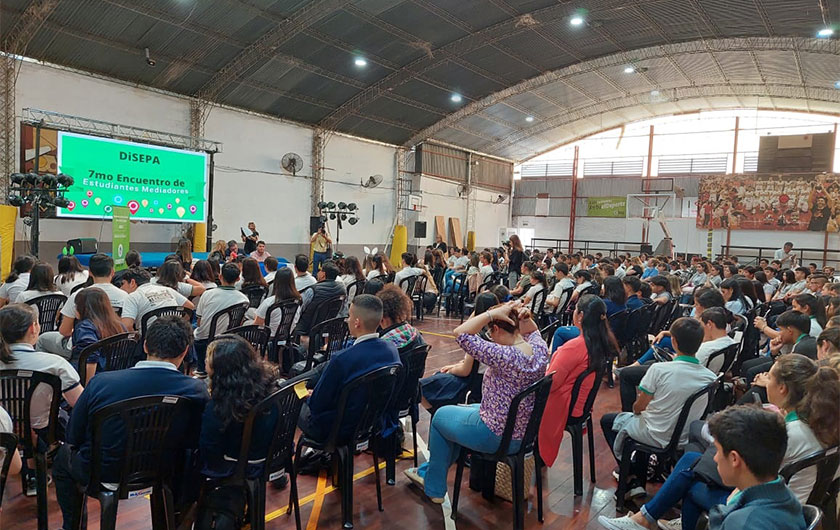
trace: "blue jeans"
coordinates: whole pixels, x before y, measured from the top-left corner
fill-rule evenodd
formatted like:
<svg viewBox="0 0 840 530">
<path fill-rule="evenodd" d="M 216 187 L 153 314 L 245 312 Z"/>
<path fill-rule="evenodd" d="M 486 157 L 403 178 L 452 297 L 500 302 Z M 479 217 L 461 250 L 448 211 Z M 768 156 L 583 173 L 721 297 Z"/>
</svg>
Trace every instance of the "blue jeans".
<svg viewBox="0 0 840 530">
<path fill-rule="evenodd" d="M 559 326 L 553 335 L 552 344 L 552 352 L 562 345 L 566 342 L 579 336 L 581 331 L 575 326 Z"/>
<path fill-rule="evenodd" d="M 313 275 L 317 275 L 321 263 L 329 259 L 329 254 L 326 252 L 313 252 Z"/>
<path fill-rule="evenodd" d="M 681 517 L 683 528 L 694 529 L 701 513 L 718 504 L 724 504 L 731 490 L 710 486 L 697 478 L 691 468 L 702 455 L 696 452 L 686 452 L 680 459 L 666 481 L 654 497 L 641 508 L 641 512 L 649 522 L 656 524 L 657 520 L 664 516 L 667 511 L 682 501 Z"/>
<path fill-rule="evenodd" d="M 419 467 L 418 474 L 425 479 L 425 491 L 428 496 L 434 498 L 443 498 L 447 492 L 447 475 L 449 467 L 457 460 L 461 446 L 483 453 L 492 453 L 497 450 L 501 441 L 501 437 L 492 432 L 479 417 L 479 404 L 466 406 L 454 405 L 441 407 L 435 414 L 430 427 L 429 442 L 430 459 Z M 520 441 L 511 440 L 510 451 L 515 452 L 519 450 Z"/>
<path fill-rule="evenodd" d="M 661 339 L 656 345 L 663 349 L 668 350 L 675 354 L 671 341 L 670 337 L 666 336 Z M 640 363 L 640 364 L 644 364 L 650 361 L 654 361 L 655 359 L 653 349 L 652 347 L 636 361 Z"/>
</svg>

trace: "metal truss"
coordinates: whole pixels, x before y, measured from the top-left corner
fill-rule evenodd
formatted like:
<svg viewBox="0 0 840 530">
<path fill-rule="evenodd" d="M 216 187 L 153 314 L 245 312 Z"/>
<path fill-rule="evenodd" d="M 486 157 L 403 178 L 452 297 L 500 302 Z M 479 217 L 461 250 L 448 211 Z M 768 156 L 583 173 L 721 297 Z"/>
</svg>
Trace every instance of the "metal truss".
<svg viewBox="0 0 840 530">
<path fill-rule="evenodd" d="M 410 138 L 404 145 L 410 146 L 432 137 L 440 131 L 457 124 L 460 120 L 484 110 L 511 97 L 534 90 L 555 82 L 567 82 L 572 77 L 626 64 L 628 54 L 632 55 L 639 64 L 647 60 L 666 59 L 673 62 L 675 56 L 691 54 L 708 54 L 716 52 L 744 51 L 748 52 L 767 51 L 790 51 L 840 56 L 840 43 L 834 40 L 791 37 L 755 37 L 683 42 L 638 49 L 628 52 L 622 52 L 579 63 L 529 79 L 466 106 Z M 623 94 L 617 97 L 566 110 L 561 114 L 510 136 L 490 149 L 503 147 L 579 119 L 578 115 L 591 115 L 591 109 L 600 109 L 596 113 L 627 107 L 622 102 L 633 100 L 637 106 L 651 103 L 649 91 L 636 94 Z M 799 95 L 779 96 L 801 99 L 812 95 L 826 97 L 825 101 L 839 102 L 840 92 L 819 87 L 804 87 L 798 74 L 794 79 L 799 85 L 781 89 L 784 84 L 738 84 L 729 80 L 733 87 L 727 95 L 733 96 L 746 95 L 772 96 L 771 85 L 777 91 L 785 92 L 793 89 Z M 705 97 L 704 90 L 711 90 L 710 96 L 716 95 L 718 85 L 699 85 L 700 80 L 690 78 L 684 87 L 659 90 L 660 96 L 675 102 L 684 91 L 696 91 L 695 97 Z M 737 87 L 750 86 L 749 90 L 743 95 Z M 755 87 L 766 87 L 757 93 Z"/>
<path fill-rule="evenodd" d="M 22 121 L 29 123 L 41 123 L 44 127 L 75 132 L 121 138 L 143 142 L 163 145 L 178 148 L 190 149 L 209 152 L 222 152 L 222 143 L 201 138 L 195 138 L 189 136 L 107 122 L 42 110 L 29 108 L 23 108 L 22 113 Z M 193 125 L 191 115 L 191 130 Z"/>
<path fill-rule="evenodd" d="M 323 178 L 324 166 L 324 154 L 327 138 L 324 130 L 316 128 L 313 132 L 312 142 L 311 163 L 311 176 L 310 180 L 311 190 L 311 216 L 319 215 L 318 203 L 323 200 L 324 184 Z"/>
</svg>

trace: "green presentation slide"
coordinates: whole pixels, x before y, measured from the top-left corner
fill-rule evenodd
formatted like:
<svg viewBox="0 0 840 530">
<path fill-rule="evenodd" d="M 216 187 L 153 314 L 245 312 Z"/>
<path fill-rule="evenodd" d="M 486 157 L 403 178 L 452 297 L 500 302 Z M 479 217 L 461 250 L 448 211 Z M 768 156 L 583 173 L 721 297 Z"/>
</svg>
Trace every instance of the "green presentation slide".
<svg viewBox="0 0 840 530">
<path fill-rule="evenodd" d="M 129 208 L 131 219 L 172 222 L 203 222 L 206 218 L 206 209 L 208 160 L 206 153 L 162 147 L 64 132 L 58 132 L 58 166 L 60 172 L 72 176 L 75 182 L 64 195 L 70 202 L 68 208 L 57 208 L 58 217 L 91 218 L 98 219 L 111 218 L 115 205 Z"/>
</svg>

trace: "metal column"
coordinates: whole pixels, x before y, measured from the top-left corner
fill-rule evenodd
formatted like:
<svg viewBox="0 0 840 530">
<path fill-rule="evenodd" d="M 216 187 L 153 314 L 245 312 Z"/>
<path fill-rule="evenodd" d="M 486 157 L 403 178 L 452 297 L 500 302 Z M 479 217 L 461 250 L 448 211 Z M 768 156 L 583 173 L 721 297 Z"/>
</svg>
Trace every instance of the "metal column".
<svg viewBox="0 0 840 530">
<path fill-rule="evenodd" d="M 579 146 L 575 144 L 572 173 L 572 184 L 569 228 L 569 243 L 568 252 L 571 254 L 574 248 L 576 214 L 576 206 L 579 168 Z"/>
</svg>

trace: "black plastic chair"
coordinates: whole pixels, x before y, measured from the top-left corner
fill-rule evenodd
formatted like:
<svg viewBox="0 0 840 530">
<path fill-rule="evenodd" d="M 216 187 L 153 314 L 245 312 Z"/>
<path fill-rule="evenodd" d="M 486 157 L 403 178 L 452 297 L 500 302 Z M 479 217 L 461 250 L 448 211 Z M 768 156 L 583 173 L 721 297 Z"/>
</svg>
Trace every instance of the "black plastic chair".
<svg viewBox="0 0 840 530">
<path fill-rule="evenodd" d="M 424 298 L 428 284 L 428 277 L 425 275 L 420 275 L 417 279 L 414 289 L 410 295 L 414 308 L 416 314 L 416 318 L 422 322 L 424 319 Z"/>
<path fill-rule="evenodd" d="M 280 365 L 282 373 L 287 374 L 289 371 L 293 362 L 293 358 L 290 353 L 290 349 L 292 346 L 294 320 L 301 304 L 300 300 L 293 299 L 273 303 L 266 311 L 265 324 L 269 329 L 275 311 L 280 310 L 280 323 L 277 327 L 273 337 L 270 340 L 268 350 L 268 357 L 272 362 L 276 362 Z M 283 355 L 279 354 L 282 346 Z"/>
<path fill-rule="evenodd" d="M 92 434 L 90 477 L 88 486 L 79 485 L 75 500 L 78 517 L 72 527 L 80 530 L 86 526 L 86 495 L 98 498 L 100 505 L 100 528 L 104 530 L 115 530 L 119 500 L 131 498 L 151 491 L 152 528 L 175 529 L 175 510 L 171 485 L 178 466 L 182 464 L 181 451 L 187 449 L 184 440 L 172 434 L 172 428 L 183 429 L 185 425 L 198 425 L 203 406 L 181 396 L 158 395 L 133 398 L 114 403 L 98 410 L 93 414 L 91 430 Z M 107 447 L 111 440 L 103 440 L 103 435 L 107 433 L 106 423 L 121 422 L 125 433 L 125 439 L 121 448 Z M 112 457 L 117 476 L 103 476 L 103 458 L 106 454 Z M 103 483 L 118 484 L 116 489 L 105 487 Z"/>
<path fill-rule="evenodd" d="M 471 463 L 481 459 L 495 471 L 497 462 L 503 462 L 511 468 L 513 500 L 513 530 L 522 530 L 524 526 L 524 515 L 526 501 L 523 497 L 524 487 L 525 458 L 536 452 L 536 444 L 539 427 L 551 387 L 554 371 L 533 383 L 514 397 L 511 403 L 505 427 L 498 450 L 492 454 L 475 452 L 461 446 L 457 464 L 452 505 L 452 519 L 456 520 L 460 490 L 467 453 L 471 453 Z M 519 450 L 510 454 L 510 446 L 520 405 L 528 406 L 522 402 L 527 399 L 533 406 Z M 537 491 L 538 521 L 543 522 L 542 480 L 539 466 L 535 464 L 535 471 Z M 495 484 L 488 480 L 485 484 L 486 491 L 494 491 Z M 535 454 L 535 461 L 540 458 Z"/>
<path fill-rule="evenodd" d="M 455 284 L 453 281 L 453 292 L 454 296 L 453 298 L 455 306 L 460 316 L 461 324 L 463 322 L 467 308 L 466 305 L 470 298 L 469 287 L 469 282 L 467 276 L 464 275 L 458 285 L 457 291 L 455 291 Z M 447 316 L 449 316 L 449 310 L 451 301 L 447 305 Z"/>
<path fill-rule="evenodd" d="M 574 496 L 581 496 L 583 491 L 583 431 L 586 430 L 588 442 L 590 477 L 593 484 L 596 480 L 593 425 L 591 412 L 603 377 L 603 369 L 588 368 L 576 378 L 572 390 L 567 422 L 564 430 L 571 435 L 574 476 Z M 574 416 L 573 412 L 578 401 L 581 387 L 587 378 L 594 378 L 593 385 L 588 394 L 584 404 L 583 413 L 579 416 Z"/>
<path fill-rule="evenodd" d="M 172 306 L 170 307 L 164 307 L 149 311 L 141 319 L 140 326 L 140 330 L 142 337 L 145 337 L 148 326 L 152 323 L 154 319 L 164 316 L 179 316 L 190 322 L 192 315 L 192 311 L 182 306 Z"/>
<path fill-rule="evenodd" d="M 711 370 L 710 367 L 721 355 L 723 358 L 720 369 L 711 371 L 718 373 L 726 373 L 731 369 L 741 345 L 736 343 L 712 353 L 705 362 L 705 367 Z"/>
<path fill-rule="evenodd" d="M 103 339 L 83 349 L 78 360 L 78 372 L 80 376 L 80 382 L 83 387 L 87 385 L 87 358 L 98 350 L 100 357 L 105 358 L 105 369 L 97 371 L 112 371 L 130 368 L 136 364 L 142 356 L 138 352 L 138 346 L 142 340 L 139 332 L 127 332 Z"/>
<path fill-rule="evenodd" d="M 396 273 L 393 271 L 389 272 L 383 281 L 383 282 L 387 284 L 388 283 L 392 283 L 394 282 Z"/>
<path fill-rule="evenodd" d="M 241 292 L 248 297 L 250 308 L 257 308 L 262 302 L 268 294 L 268 287 L 260 285 L 249 285 L 241 289 Z"/>
<path fill-rule="evenodd" d="M 616 510 L 621 512 L 625 511 L 625 496 L 627 489 L 627 478 L 630 472 L 631 462 L 631 455 L 636 452 L 636 458 L 642 458 L 641 454 L 649 455 L 656 454 L 662 466 L 669 466 L 678 460 L 680 448 L 679 446 L 683 431 L 688 423 L 690 415 L 697 401 L 704 396 L 708 398 L 699 417 L 690 418 L 693 420 L 705 418 L 713 403 L 713 396 L 722 379 L 719 378 L 690 396 L 685 402 L 679 415 L 669 442 L 664 448 L 656 447 L 639 442 L 628 436 L 624 441 L 620 460 L 618 485 L 616 493 Z"/>
<path fill-rule="evenodd" d="M 318 324 L 337 317 L 344 306 L 346 295 L 342 294 L 322 301 L 318 306 L 312 309 L 313 315 L 310 321 L 310 330 L 295 330 L 298 339 L 302 335 L 311 334 L 312 327 Z M 303 311 L 309 311 L 308 305 Z"/>
<path fill-rule="evenodd" d="M 439 318 L 441 308 L 446 301 L 446 316 L 450 314 L 452 307 L 451 305 L 457 294 L 460 289 L 461 281 L 465 281 L 466 274 L 462 272 L 461 273 L 457 273 L 451 276 L 452 280 L 451 290 L 442 293 L 438 300 L 437 315 Z M 443 291 L 445 288 L 445 274 L 441 278 L 442 287 L 438 287 Z"/>
<path fill-rule="evenodd" d="M 411 275 L 401 279 L 398 286 L 400 289 L 410 297 L 411 297 L 414 292 L 415 285 L 420 275 Z"/>
<path fill-rule="evenodd" d="M 61 397 L 61 382 L 58 376 L 42 372 L 27 370 L 0 370 L 0 404 L 9 414 L 12 420 L 15 434 L 22 449 L 24 459 L 33 459 L 35 463 L 37 498 L 38 530 L 48 530 L 47 471 L 46 452 L 40 451 L 32 428 L 30 404 L 35 391 L 41 384 L 51 388 L 52 394 L 49 410 L 49 421 L 46 437 L 43 441 L 48 450 L 57 443 L 56 430 L 58 423 L 59 404 Z M 26 477 L 21 473 L 22 489 L 26 490 Z"/>
<path fill-rule="evenodd" d="M 807 524 L 806 530 L 815 530 L 820 524 L 823 518 L 824 512 L 818 507 L 807 504 L 802 507 L 803 511 L 803 515 Z M 832 528 L 836 528 L 836 525 L 832 527 L 827 522 L 823 526 L 824 529 L 828 530 Z M 828 521 L 828 516 L 826 516 L 826 521 Z M 836 514 L 834 518 L 836 520 Z"/>
<path fill-rule="evenodd" d="M 231 306 L 214 314 L 211 318 L 208 337 L 208 343 L 213 341 L 217 336 L 227 332 L 227 330 L 241 326 L 244 320 L 245 315 L 250 306 L 248 302 L 241 302 Z"/>
<path fill-rule="evenodd" d="M 535 322 L 542 322 L 543 320 L 545 308 L 545 303 L 548 293 L 548 289 L 542 289 L 536 293 L 530 305 L 532 316 Z"/>
<path fill-rule="evenodd" d="M 62 308 L 67 299 L 66 295 L 56 293 L 39 296 L 31 299 L 26 302 L 27 305 L 31 305 L 37 307 L 38 313 L 38 319 L 42 334 L 46 332 L 55 331 L 58 329 L 58 318 L 60 309 Z"/>
<path fill-rule="evenodd" d="M 250 529 L 255 530 L 263 530 L 265 526 L 266 482 L 277 479 L 288 471 L 290 475 L 291 488 L 288 515 L 294 510 L 297 529 L 301 528 L 299 508 L 299 500 L 293 460 L 296 425 L 303 401 L 298 398 L 294 389 L 295 383 L 289 383 L 267 397 L 251 409 L 244 424 L 242 440 L 235 470 L 232 476 L 218 480 L 208 480 L 204 489 L 220 486 L 241 486 L 246 492 Z M 276 410 L 277 420 L 274 426 L 270 445 L 262 464 L 262 471 L 257 476 L 248 476 L 249 465 L 253 465 L 254 461 L 249 461 L 250 448 L 256 420 Z"/>
<path fill-rule="evenodd" d="M 837 528 L 837 496 L 840 485 L 840 477 L 836 481 L 834 477 L 840 464 L 840 452 L 837 445 L 813 454 L 796 462 L 791 463 L 783 467 L 779 473 L 784 479 L 787 484 L 795 474 L 805 469 L 815 466 L 817 467 L 817 475 L 810 494 L 807 500 L 808 504 L 821 510 L 824 518 L 823 528 L 830 529 Z"/>
<path fill-rule="evenodd" d="M 630 313 L 626 310 L 616 312 L 608 317 L 608 323 L 619 345 L 619 351 L 626 345 L 627 341 L 626 337 L 627 333 L 629 317 Z M 605 360 L 607 367 L 606 371 L 608 386 L 613 389 L 615 384 L 612 366 L 615 357 L 611 356 Z"/>
<path fill-rule="evenodd" d="M 0 448 L 3 452 L 2 466 L 0 468 L 0 506 L 2 506 L 2 501 L 5 489 L 6 481 L 13 458 L 18 446 L 18 437 L 12 433 L 0 433 Z"/>
<path fill-rule="evenodd" d="M 631 311 L 628 317 L 627 327 L 628 335 L 626 349 L 628 363 L 633 362 L 644 354 L 650 346 L 648 335 L 649 331 L 658 308 L 657 304 L 650 303 Z"/>
<path fill-rule="evenodd" d="M 348 529 L 353 528 L 353 470 L 354 454 L 357 448 L 376 439 L 381 429 L 382 415 L 392 401 L 392 396 L 401 368 L 397 363 L 377 369 L 354 379 L 344 386 L 339 397 L 336 409 L 336 416 L 326 441 L 320 442 L 303 435 L 298 441 L 295 462 L 299 461 L 303 447 L 309 447 L 331 453 L 337 474 L 333 478 L 333 482 L 341 492 L 343 528 Z M 351 395 L 356 399 L 363 399 L 363 405 L 356 411 L 356 421 L 352 435 L 348 438 L 341 438 L 340 431 Z M 378 507 L 379 511 L 383 511 L 381 494 L 380 473 L 377 452 L 375 447 L 372 452 L 374 465 Z"/>
<path fill-rule="evenodd" d="M 310 333 L 306 360 L 295 363 L 289 372 L 293 376 L 308 372 L 315 366 L 328 360 L 332 354 L 345 348 L 350 333 L 344 317 L 336 317 L 313 326 Z"/>
<path fill-rule="evenodd" d="M 237 335 L 248 341 L 262 358 L 265 358 L 269 339 L 270 331 L 267 327 L 260 325 L 246 325 L 228 329 L 224 334 L 230 335 Z"/>
<path fill-rule="evenodd" d="M 419 409 L 420 393 L 419 380 L 425 372 L 426 359 L 431 346 L 425 344 L 399 355 L 403 365 L 391 408 L 398 410 L 398 418 L 410 417 L 412 426 L 414 467 L 418 467 L 417 425 L 419 421 Z M 390 486 L 395 484 L 396 453 L 399 448 L 396 433 L 393 433 L 390 439 L 392 446 L 386 458 L 386 481 Z"/>
</svg>

